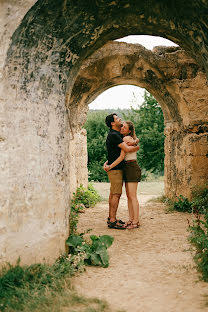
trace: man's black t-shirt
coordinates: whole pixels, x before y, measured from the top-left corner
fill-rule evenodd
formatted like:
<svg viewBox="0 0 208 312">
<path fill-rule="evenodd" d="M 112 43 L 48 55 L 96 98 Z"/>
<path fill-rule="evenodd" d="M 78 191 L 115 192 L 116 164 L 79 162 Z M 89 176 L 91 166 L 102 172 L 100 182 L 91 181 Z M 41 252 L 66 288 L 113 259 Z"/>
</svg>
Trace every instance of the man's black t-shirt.
<svg viewBox="0 0 208 312">
<path fill-rule="evenodd" d="M 108 165 L 112 164 L 116 159 L 120 156 L 121 150 L 118 146 L 119 144 L 123 143 L 122 135 L 118 131 L 111 129 L 110 130 L 106 140 L 106 144 L 108 155 Z M 114 170 L 122 170 L 123 166 L 123 161 L 113 168 L 111 169 Z"/>
</svg>

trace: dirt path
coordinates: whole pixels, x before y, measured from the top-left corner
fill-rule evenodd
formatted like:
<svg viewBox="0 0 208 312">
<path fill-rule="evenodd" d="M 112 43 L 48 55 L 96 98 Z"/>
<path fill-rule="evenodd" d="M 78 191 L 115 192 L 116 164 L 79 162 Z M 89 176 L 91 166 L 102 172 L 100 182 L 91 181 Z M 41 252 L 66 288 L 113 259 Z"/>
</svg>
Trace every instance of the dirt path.
<svg viewBox="0 0 208 312">
<path fill-rule="evenodd" d="M 121 231 L 106 228 L 106 219 L 108 212 L 108 204 L 104 202 L 99 203 L 95 208 L 89 209 L 83 214 L 80 215 L 79 230 L 82 231 L 92 227 L 91 234 L 101 235 L 106 234 L 112 235 L 114 239 L 113 245 L 109 248 L 110 264 L 109 268 L 92 267 L 88 267 L 86 271 L 79 276 L 74 278 L 73 283 L 79 293 L 91 297 L 96 297 L 107 300 L 111 304 L 112 308 L 128 311 L 143 312 L 189 312 L 208 311 L 208 307 L 204 305 L 206 300 L 204 296 L 208 294 L 208 284 L 198 280 L 200 279 L 195 269 L 191 254 L 189 250 L 190 246 L 187 240 L 187 219 L 191 215 L 178 213 L 166 213 L 163 205 L 155 202 L 147 202 L 148 199 L 155 196 L 150 194 L 139 194 L 140 206 L 140 215 L 141 227 L 138 229 Z M 118 215 L 122 219 L 127 220 L 127 204 L 126 197 L 122 194 Z"/>
</svg>

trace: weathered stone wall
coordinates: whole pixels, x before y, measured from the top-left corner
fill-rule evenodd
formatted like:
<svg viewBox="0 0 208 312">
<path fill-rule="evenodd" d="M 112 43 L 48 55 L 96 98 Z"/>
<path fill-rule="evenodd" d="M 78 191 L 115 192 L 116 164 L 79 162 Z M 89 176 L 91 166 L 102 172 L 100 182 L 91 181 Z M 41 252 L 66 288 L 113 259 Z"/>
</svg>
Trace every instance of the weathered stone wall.
<svg viewBox="0 0 208 312">
<path fill-rule="evenodd" d="M 64 251 L 65 240 L 68 234 L 69 201 L 71 192 L 76 187 L 75 183 L 86 182 L 86 145 L 81 144 L 87 140 L 81 128 L 86 116 L 86 104 L 80 104 L 78 96 L 72 103 L 71 92 L 80 69 L 85 59 L 108 41 L 123 37 L 129 34 L 145 34 L 163 36 L 180 45 L 195 61 L 200 68 L 201 73 L 208 72 L 208 51 L 207 4 L 201 0 L 189 2 L 156 0 L 143 1 L 137 0 L 122 1 L 100 0 L 96 1 L 76 0 L 45 0 L 33 1 L 1 0 L 0 5 L 0 23 L 1 43 L 0 68 L 1 72 L 0 91 L 0 153 L 1 157 L 0 202 L 0 263 L 7 261 L 14 262 L 20 255 L 24 263 L 46 260 L 51 261 Z M 194 108 L 195 102 L 186 100 L 191 97 L 184 85 L 171 83 L 162 89 L 163 76 L 152 65 L 151 70 L 144 70 L 149 81 L 149 91 L 153 93 L 158 82 L 162 97 L 157 98 L 163 108 L 166 121 L 177 121 L 182 132 L 190 125 L 200 127 L 205 121 Z M 183 96 L 178 92 L 179 98 L 174 98 L 174 89 L 177 85 L 178 90 L 183 89 Z M 194 159 L 187 164 L 193 173 Z M 131 63 L 125 68 L 126 76 L 131 69 Z M 169 137 L 171 145 L 175 145 L 172 133 Z M 194 109 L 194 123 L 190 122 L 192 113 Z M 199 76 L 197 72 L 196 82 L 200 84 Z M 185 142 L 184 152 L 189 153 Z M 143 74 L 138 68 L 135 74 Z M 110 63 L 108 71 L 114 70 Z M 182 117 L 181 110 L 187 112 Z M 183 102 L 184 108 L 177 105 Z M 197 133 L 192 136 L 203 137 Z M 83 94 L 86 87 L 83 83 Z M 167 90 L 167 98 L 163 99 Z M 194 70 L 189 69 L 193 76 Z M 173 175 L 178 175 L 177 169 Z M 186 157 L 183 162 L 186 166 Z M 202 107 L 204 101 L 202 96 Z"/>
<path fill-rule="evenodd" d="M 60 97 L 61 84 L 57 79 L 45 81 L 43 90 L 38 87 L 39 76 L 36 81 L 29 82 L 29 95 L 25 94 L 21 87 L 15 79 L 9 81 L 7 73 L 4 67 L 11 36 L 23 17 L 34 1 L 23 2 L 19 1 L 1 2 L 1 48 L 0 68 L 1 72 L 0 117 L 1 121 L 0 144 L 0 166 L 1 170 L 0 193 L 0 264 L 8 261 L 15 262 L 20 255 L 22 263 L 32 263 L 44 260 L 51 261 L 58 257 L 65 249 L 65 240 L 69 231 L 68 223 L 69 217 L 69 201 L 72 194 L 81 183 L 86 187 L 88 182 L 87 167 L 87 157 L 86 134 L 78 120 L 75 128 L 71 128 L 70 118 L 65 105 L 65 97 Z M 42 70 L 42 75 L 50 75 L 46 65 Z M 42 76 L 41 81 L 45 80 Z"/>
<path fill-rule="evenodd" d="M 208 179 L 208 128 L 207 123 L 201 125 L 197 125 L 191 128 L 186 128 L 179 123 L 170 123 L 166 126 L 165 133 L 166 137 L 165 146 L 165 193 L 168 197 L 173 198 L 180 195 L 190 198 L 194 189 L 198 186 L 203 186 L 207 183 Z"/>
</svg>

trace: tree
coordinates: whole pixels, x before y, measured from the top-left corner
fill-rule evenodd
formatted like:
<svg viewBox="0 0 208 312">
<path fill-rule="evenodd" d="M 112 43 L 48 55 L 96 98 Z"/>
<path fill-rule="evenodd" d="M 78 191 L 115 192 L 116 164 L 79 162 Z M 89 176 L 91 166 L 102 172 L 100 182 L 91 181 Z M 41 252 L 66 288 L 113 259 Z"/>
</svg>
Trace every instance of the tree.
<svg viewBox="0 0 208 312">
<path fill-rule="evenodd" d="M 85 124 L 85 128 L 87 131 L 87 138 L 88 160 L 88 164 L 89 180 L 100 181 L 108 181 L 107 173 L 103 169 L 103 163 L 107 160 L 106 139 L 109 130 L 105 123 L 105 118 L 107 115 L 105 111 L 90 111 L 88 114 L 88 118 Z"/>
<path fill-rule="evenodd" d="M 124 113 L 124 118 L 130 120 L 134 123 L 137 136 L 140 140 L 140 149 L 138 154 L 138 162 L 142 168 L 157 174 L 164 174 L 164 120 L 163 113 L 158 103 L 152 95 L 145 91 L 144 97 L 144 101 L 141 106 L 136 109 L 131 108 L 125 115 Z"/>
</svg>

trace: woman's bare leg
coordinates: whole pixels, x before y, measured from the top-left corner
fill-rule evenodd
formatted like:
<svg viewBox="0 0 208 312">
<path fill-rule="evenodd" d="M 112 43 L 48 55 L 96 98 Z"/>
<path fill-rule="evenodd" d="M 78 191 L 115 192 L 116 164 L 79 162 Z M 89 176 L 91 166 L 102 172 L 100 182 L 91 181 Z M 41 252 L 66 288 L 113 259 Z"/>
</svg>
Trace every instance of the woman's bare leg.
<svg viewBox="0 0 208 312">
<path fill-rule="evenodd" d="M 129 217 L 129 221 L 133 221 L 134 217 L 133 207 L 132 202 L 128 195 L 128 183 L 125 183 L 126 193 L 128 200 L 128 207 Z"/>
<path fill-rule="evenodd" d="M 127 193 L 128 200 L 130 200 L 132 208 L 133 214 L 133 219 L 130 220 L 133 220 L 133 224 L 135 224 L 139 223 L 139 203 L 137 197 L 137 191 L 138 183 L 136 182 L 127 182 L 126 185 L 127 183 L 126 189 L 128 190 Z"/>
</svg>

